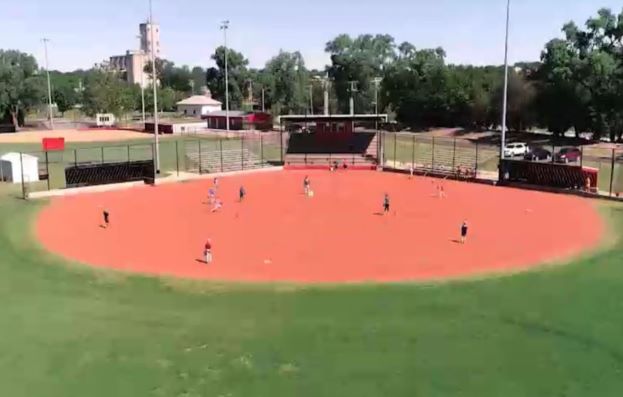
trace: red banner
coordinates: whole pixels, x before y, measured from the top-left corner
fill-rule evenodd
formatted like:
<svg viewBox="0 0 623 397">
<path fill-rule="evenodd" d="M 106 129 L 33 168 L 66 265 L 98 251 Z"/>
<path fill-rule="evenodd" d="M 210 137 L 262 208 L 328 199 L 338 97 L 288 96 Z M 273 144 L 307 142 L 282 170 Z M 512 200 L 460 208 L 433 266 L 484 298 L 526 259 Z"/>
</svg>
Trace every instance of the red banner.
<svg viewBox="0 0 623 397">
<path fill-rule="evenodd" d="M 43 138 L 42 142 L 43 150 L 46 151 L 61 151 L 65 149 L 65 139 L 61 137 L 62 138 Z"/>
</svg>

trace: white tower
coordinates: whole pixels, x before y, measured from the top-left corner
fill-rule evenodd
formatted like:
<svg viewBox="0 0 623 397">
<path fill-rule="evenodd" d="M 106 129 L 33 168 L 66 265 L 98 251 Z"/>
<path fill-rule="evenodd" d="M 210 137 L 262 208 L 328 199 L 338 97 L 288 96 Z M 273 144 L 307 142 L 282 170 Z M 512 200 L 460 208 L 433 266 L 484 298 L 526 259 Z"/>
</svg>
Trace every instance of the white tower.
<svg viewBox="0 0 623 397">
<path fill-rule="evenodd" d="M 145 54 L 150 54 L 152 47 L 152 36 L 154 41 L 153 49 L 155 58 L 161 58 L 160 35 L 159 24 L 146 22 L 140 24 L 140 43 L 141 49 Z M 153 28 L 153 37 L 151 31 Z"/>
</svg>

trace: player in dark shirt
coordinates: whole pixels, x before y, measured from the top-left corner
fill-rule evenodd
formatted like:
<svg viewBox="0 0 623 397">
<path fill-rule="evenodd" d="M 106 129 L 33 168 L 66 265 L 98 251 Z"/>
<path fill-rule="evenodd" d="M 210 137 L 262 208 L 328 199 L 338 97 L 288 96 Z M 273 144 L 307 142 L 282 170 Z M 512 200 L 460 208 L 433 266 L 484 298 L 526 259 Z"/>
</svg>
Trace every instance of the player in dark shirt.
<svg viewBox="0 0 623 397">
<path fill-rule="evenodd" d="M 461 238 L 460 240 L 462 244 L 464 244 L 466 240 L 468 232 L 468 226 L 467 221 L 463 221 L 462 225 L 461 226 Z"/>
<path fill-rule="evenodd" d="M 245 186 L 241 186 L 239 190 L 239 200 L 241 203 L 244 199 L 246 195 L 246 191 L 244 187 Z"/>
<path fill-rule="evenodd" d="M 303 184 L 304 184 L 304 192 L 306 196 L 308 196 L 310 191 L 310 180 L 308 176 L 305 176 Z"/>
<path fill-rule="evenodd" d="M 108 228 L 110 223 L 110 216 L 108 211 L 107 210 L 103 210 L 102 216 L 103 214 L 104 225 L 102 225 L 106 228 Z"/>
<path fill-rule="evenodd" d="M 385 214 L 389 213 L 390 209 L 390 199 L 388 194 L 386 193 L 385 193 L 383 201 L 383 211 Z"/>
</svg>

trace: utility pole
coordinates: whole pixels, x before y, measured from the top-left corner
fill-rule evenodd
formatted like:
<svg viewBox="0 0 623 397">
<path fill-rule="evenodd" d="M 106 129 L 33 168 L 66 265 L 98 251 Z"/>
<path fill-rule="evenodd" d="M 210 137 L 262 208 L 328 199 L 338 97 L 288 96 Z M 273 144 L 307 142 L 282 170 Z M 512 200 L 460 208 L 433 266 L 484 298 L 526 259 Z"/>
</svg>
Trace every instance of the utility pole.
<svg viewBox="0 0 623 397">
<path fill-rule="evenodd" d="M 154 29 L 152 7 L 152 0 L 149 0 L 149 22 L 151 41 L 150 53 L 151 55 L 151 65 L 153 93 L 154 109 L 154 153 L 155 151 L 154 166 L 155 176 L 160 173 L 160 164 L 159 141 L 158 115 L 157 94 L 157 74 L 155 62 L 155 50 Z"/>
<path fill-rule="evenodd" d="M 53 115 L 52 106 L 52 101 L 51 86 L 49 70 L 48 57 L 48 49 L 47 44 L 50 40 L 44 37 L 42 40 L 44 44 L 45 60 L 47 77 L 48 99 L 48 109 L 50 125 L 50 129 L 54 129 Z"/>
<path fill-rule="evenodd" d="M 142 64 L 143 67 L 141 71 L 141 97 L 142 113 L 142 117 L 143 129 L 144 127 L 146 122 L 145 111 L 145 95 L 144 88 L 145 84 L 144 80 L 145 70 L 144 72 L 145 61 L 144 63 L 145 58 L 143 56 L 142 61 L 143 59 Z M 138 35 L 140 36 L 135 36 L 138 38 L 142 40 L 142 36 Z"/>
<path fill-rule="evenodd" d="M 350 114 L 353 115 L 354 115 L 354 93 L 357 92 L 357 81 L 349 81 L 350 87 Z"/>
<path fill-rule="evenodd" d="M 308 88 L 309 88 L 310 106 L 310 115 L 314 115 L 313 100 L 313 84 L 310 84 Z"/>
<path fill-rule="evenodd" d="M 227 31 L 229 28 L 229 19 L 221 23 L 220 29 L 223 30 L 224 36 L 225 58 L 225 80 L 226 112 L 226 129 L 228 132 L 230 128 L 229 109 L 229 97 L 228 74 L 228 58 L 227 35 Z"/>
<path fill-rule="evenodd" d="M 500 159 L 503 160 L 504 158 L 504 149 L 506 141 L 507 119 L 508 91 L 508 56 L 509 36 L 510 14 L 510 0 L 507 0 L 506 21 L 505 53 L 504 58 L 504 66 L 505 70 L 504 75 L 504 84 L 503 105 L 502 128 L 501 134 L 500 151 Z"/>
</svg>

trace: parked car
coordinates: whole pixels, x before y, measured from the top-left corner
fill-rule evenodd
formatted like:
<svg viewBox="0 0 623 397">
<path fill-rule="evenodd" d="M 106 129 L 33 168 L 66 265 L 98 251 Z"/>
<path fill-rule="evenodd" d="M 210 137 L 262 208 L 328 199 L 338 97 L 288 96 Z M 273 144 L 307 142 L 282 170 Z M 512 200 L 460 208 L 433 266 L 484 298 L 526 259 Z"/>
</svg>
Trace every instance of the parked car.
<svg viewBox="0 0 623 397">
<path fill-rule="evenodd" d="M 573 147 L 571 148 L 563 148 L 557 153 L 555 157 L 555 161 L 561 163 L 566 163 L 577 162 L 581 159 L 582 151 L 578 148 Z"/>
<path fill-rule="evenodd" d="M 548 161 L 552 159 L 552 153 L 548 150 L 541 147 L 535 147 L 531 149 L 524 155 L 524 159 L 530 161 Z"/>
<path fill-rule="evenodd" d="M 527 143 L 517 142 L 515 143 L 511 143 L 506 145 L 504 149 L 504 155 L 505 157 L 509 157 L 524 156 L 529 150 Z"/>
</svg>

